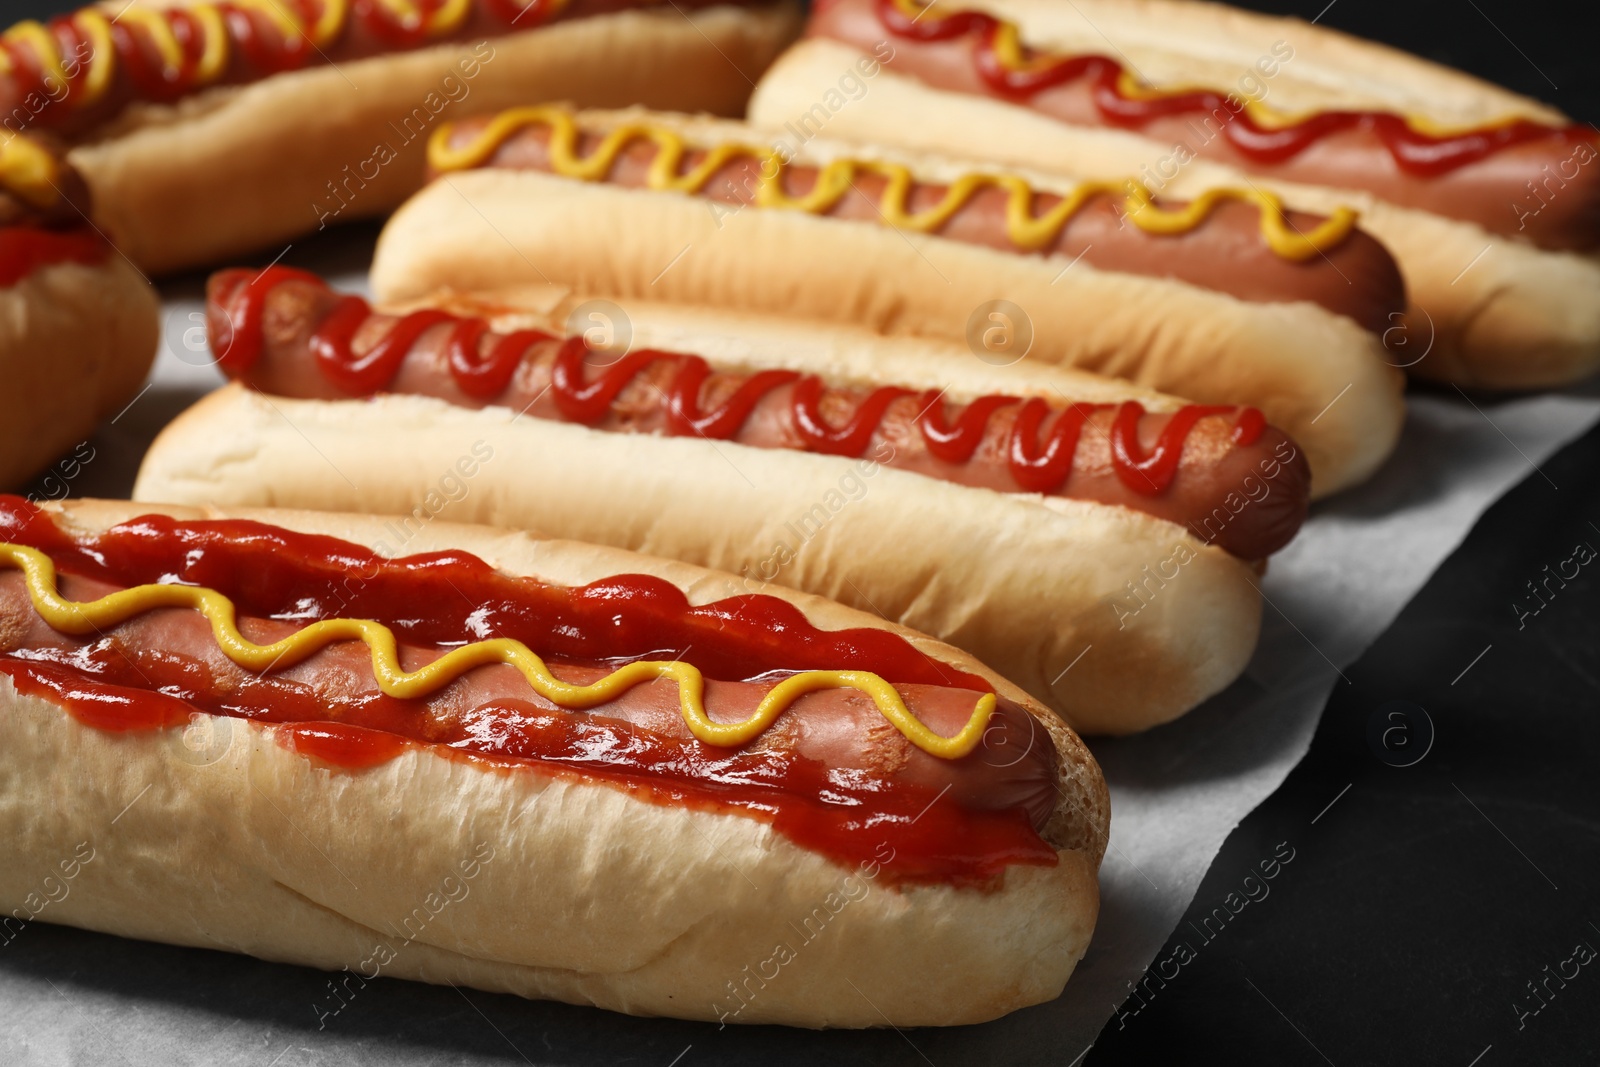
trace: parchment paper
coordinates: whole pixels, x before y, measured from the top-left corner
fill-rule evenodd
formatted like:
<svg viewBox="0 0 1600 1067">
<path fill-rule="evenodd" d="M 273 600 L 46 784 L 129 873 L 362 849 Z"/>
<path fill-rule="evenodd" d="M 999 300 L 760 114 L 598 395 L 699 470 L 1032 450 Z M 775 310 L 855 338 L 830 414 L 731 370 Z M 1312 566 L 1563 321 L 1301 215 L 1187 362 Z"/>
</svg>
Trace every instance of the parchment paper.
<svg viewBox="0 0 1600 1067">
<path fill-rule="evenodd" d="M 1412 395 L 1406 432 L 1394 458 L 1371 483 L 1319 506 L 1297 541 L 1274 559 L 1261 587 L 1267 603 L 1262 640 L 1245 678 L 1179 722 L 1135 738 L 1095 743 L 1113 792 L 1112 840 L 1101 875 L 1103 906 L 1094 942 L 1062 999 L 983 1027 L 947 1032 L 805 1035 L 774 1029 L 717 1032 L 714 1026 L 628 1019 L 599 1012 L 384 981 L 373 984 L 367 1016 L 321 1030 L 308 1005 L 322 993 L 323 976 L 296 968 L 36 926 L 0 950 L 0 1061 L 9 1064 L 190 1063 L 216 1065 L 563 1063 L 628 1062 L 673 1067 L 761 1058 L 770 1062 L 1075 1063 L 1169 937 L 1230 829 L 1276 787 L 1305 752 L 1322 704 L 1345 667 L 1378 635 L 1495 498 L 1600 418 L 1600 394 L 1592 387 L 1520 399 L 1470 398 L 1448 388 Z M 220 381 L 204 350 L 197 279 L 166 286 L 166 338 L 149 390 L 91 440 L 97 454 L 70 486 L 73 495 L 126 496 L 144 448 L 166 420 Z M 337 285 L 363 289 L 367 235 L 356 234 L 295 259 L 333 275 Z"/>
</svg>

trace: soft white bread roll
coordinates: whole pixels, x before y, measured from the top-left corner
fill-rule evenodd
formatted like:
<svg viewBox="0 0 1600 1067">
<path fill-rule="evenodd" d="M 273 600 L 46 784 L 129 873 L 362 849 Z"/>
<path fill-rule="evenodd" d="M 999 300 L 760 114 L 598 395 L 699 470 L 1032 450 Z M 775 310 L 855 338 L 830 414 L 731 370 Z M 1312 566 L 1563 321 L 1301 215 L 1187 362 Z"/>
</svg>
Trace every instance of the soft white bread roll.
<svg viewBox="0 0 1600 1067">
<path fill-rule="evenodd" d="M 684 1018 L 736 1021 L 812 1026 L 946 1025 L 982 1021 L 1056 996 L 1087 945 L 1098 907 L 1096 872 L 1106 842 L 1108 803 L 1104 780 L 1082 743 L 1023 693 L 957 650 L 897 629 L 930 657 L 984 677 L 1034 714 L 1061 755 L 1059 807 L 1044 836 L 1059 852 L 1057 867 L 1011 866 L 995 891 L 934 886 L 890 887 L 888 876 L 840 866 L 796 845 L 757 819 L 646 802 L 618 789 L 549 776 L 530 766 L 497 771 L 417 745 L 390 761 L 357 773 L 316 764 L 275 740 L 273 727 L 238 718 L 199 716 L 187 730 L 104 732 L 83 724 L 46 699 L 21 695 L 0 677 L 0 831 L 8 845 L 0 880 L 3 911 L 106 932 L 348 972 L 333 981 L 348 994 L 379 974 Z M 507 573 L 572 584 L 628 572 L 662 576 L 698 604 L 748 591 L 731 575 L 596 547 L 432 521 L 413 532 L 405 551 L 467 550 Z M 393 535 L 379 519 L 333 514 L 195 510 L 77 501 L 52 512 L 85 533 L 151 510 L 186 518 L 242 516 L 376 546 Z M 759 591 L 788 599 L 823 629 L 885 624 L 819 599 L 765 586 Z M 776 977 L 756 974 L 785 942 L 796 946 Z M 60 884 L 69 861 L 75 874 L 41 906 L 43 879 Z M 820 933 L 805 941 L 795 925 L 809 921 Z"/>
<path fill-rule="evenodd" d="M 1578 380 L 1600 367 L 1600 261 L 1590 255 L 1546 250 L 1486 231 L 1482 226 L 1384 202 L 1367 192 L 1285 182 L 1198 158 L 1174 165 L 1174 146 L 1130 131 L 1068 125 L 1024 106 L 988 97 L 935 89 L 886 69 L 877 71 L 863 94 L 834 109 L 821 102 L 861 55 L 838 41 L 810 38 L 792 47 L 765 75 L 751 101 L 749 118 L 792 145 L 799 131 L 1051 170 L 1074 178 L 1107 179 L 1136 174 L 1163 197 L 1191 200 L 1207 189 L 1252 183 L 1276 193 L 1290 207 L 1323 215 L 1343 204 L 1359 209 L 1361 227 L 1384 242 L 1403 268 L 1410 310 L 1383 338 L 1389 362 L 1421 377 L 1487 387 L 1540 387 Z M 1301 50 L 1306 41 L 1324 42 L 1294 25 L 1295 62 L 1283 70 L 1285 100 L 1301 86 L 1291 78 L 1313 70 L 1319 49 Z M 1443 99 L 1480 99 L 1484 108 L 1515 110 L 1519 102 L 1536 115 L 1536 105 L 1476 81 L 1483 93 L 1443 93 Z M 987 4 L 994 11 L 1022 5 L 1046 27 L 1071 13 L 1051 6 L 1053 20 L 1035 5 Z M 1213 18 L 1239 16 L 1208 4 L 1188 3 Z M 1422 63 L 1450 85 L 1465 77 Z M 1232 84 L 1258 52 L 1219 83 Z M 1300 89 L 1309 107 L 1316 94 Z"/>
<path fill-rule="evenodd" d="M 337 402 L 269 397 L 233 384 L 207 397 L 167 427 L 147 454 L 134 490 L 135 499 L 234 506 L 282 505 L 400 515 L 402 525 L 432 516 L 518 527 L 675 558 L 805 590 L 926 632 L 971 652 L 1059 711 L 1082 733 L 1130 733 L 1176 718 L 1238 677 L 1253 650 L 1259 629 L 1259 597 L 1248 565 L 1175 524 L 1133 510 L 1077 500 L 962 486 L 859 459 L 693 438 L 612 433 L 492 407 L 477 412 L 428 397 L 397 395 Z M 653 332 L 646 305 L 630 305 L 635 344 L 699 351 L 732 372 L 776 364 L 814 372 L 833 361 L 850 381 L 868 358 L 898 364 L 894 380 L 909 387 L 944 389 L 952 404 L 997 391 L 1094 399 L 1107 385 L 1037 367 L 995 368 L 918 343 L 895 345 L 848 331 L 785 331 L 782 325 L 722 319 L 738 339 L 694 327 L 695 313 L 678 311 Z M 493 451 L 468 481 L 452 476 L 458 458 Z"/>
<path fill-rule="evenodd" d="M 1021 255 L 867 223 L 564 179 L 539 171 L 490 168 L 442 175 L 397 212 L 380 237 L 370 279 L 379 300 L 404 301 L 445 289 L 483 292 L 540 282 L 590 296 L 671 301 L 851 323 L 882 333 L 965 339 L 981 306 L 1001 297 L 1020 308 L 1034 332 L 1029 358 L 1109 375 L 1201 402 L 1252 404 L 1303 445 L 1312 467 L 1315 493 L 1325 495 L 1365 479 L 1391 451 L 1403 420 L 1402 374 L 1384 363 L 1379 339 L 1350 319 L 1309 303 L 1254 303 L 1171 279 L 1098 270 L 1062 256 Z M 796 162 L 818 164 L 841 155 L 901 160 L 926 181 L 949 181 L 972 165 L 814 140 L 797 152 Z M 651 114 L 650 122 L 680 130 L 695 144 L 753 140 L 744 124 Z M 583 113 L 584 128 L 600 129 L 639 117 L 633 112 Z M 1059 176 L 1025 173 L 1035 187 L 1048 192 L 1071 188 Z"/>
<path fill-rule="evenodd" d="M 608 107 L 646 101 L 657 106 L 731 114 L 740 112 L 754 79 L 799 29 L 796 5 L 782 0 L 762 7 L 717 6 L 684 13 L 670 6 L 569 20 L 480 42 L 448 44 L 278 74 L 246 86 L 211 88 L 171 105 L 137 103 L 67 154 L 89 184 L 98 222 L 131 259 L 150 273 L 171 272 L 261 251 L 271 255 L 289 241 L 337 222 L 385 215 L 423 184 L 425 140 L 438 124 L 538 99 L 559 97 Z"/>
<path fill-rule="evenodd" d="M 113 253 L 97 266 L 68 262 L 43 266 L 9 287 L 0 288 L 0 488 L 16 486 L 88 437 L 100 421 L 116 414 L 135 397 L 155 357 L 160 331 L 159 305 L 154 290 L 124 258 Z"/>
</svg>

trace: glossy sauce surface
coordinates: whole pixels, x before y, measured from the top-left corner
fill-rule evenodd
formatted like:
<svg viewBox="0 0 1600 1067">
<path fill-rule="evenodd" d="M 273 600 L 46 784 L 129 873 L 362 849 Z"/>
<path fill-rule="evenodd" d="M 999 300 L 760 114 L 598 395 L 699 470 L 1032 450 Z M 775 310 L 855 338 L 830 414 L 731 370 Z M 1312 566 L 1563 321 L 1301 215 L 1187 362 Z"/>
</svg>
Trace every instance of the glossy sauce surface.
<svg viewBox="0 0 1600 1067">
<path fill-rule="evenodd" d="M 1053 809 L 1054 769 L 1043 750 L 1006 781 L 977 755 L 952 761 L 860 744 L 856 737 L 811 740 L 855 694 L 817 693 L 796 705 L 796 727 L 737 751 L 706 746 L 673 725 L 674 701 L 645 687 L 589 715 L 561 710 L 521 688 L 509 667 L 479 667 L 434 701 L 393 699 L 358 681 L 359 644 L 334 645 L 284 672 L 247 673 L 219 657 L 203 618 L 194 612 L 166 609 L 141 615 L 95 641 L 38 631 L 18 639 L 16 610 L 4 630 L 13 636 L 0 668 L 26 691 L 47 694 L 99 729 L 138 730 L 182 725 L 194 710 L 295 726 L 278 735 L 298 751 L 351 771 L 380 764 L 415 744 L 434 745 L 514 772 L 520 764 L 612 784 L 658 803 L 685 803 L 759 817 L 799 844 L 847 862 L 865 857 L 886 839 L 907 859 L 896 875 L 908 880 L 987 884 L 1011 862 L 1055 862 L 1034 828 Z M 78 544 L 18 498 L 0 498 L 0 540 L 41 549 L 61 568 L 63 593 L 78 599 L 153 579 L 219 589 L 239 603 L 243 626 L 261 639 L 327 617 L 378 618 L 403 636 L 402 658 L 425 661 L 469 640 L 490 636 L 538 637 L 554 668 L 576 683 L 607 672 L 617 662 L 689 645 L 683 657 L 714 677 L 707 697 L 726 714 L 761 691 L 761 676 L 822 663 L 881 670 L 925 709 L 968 707 L 984 683 L 932 662 L 895 636 L 877 630 L 819 632 L 784 601 L 750 595 L 691 609 L 674 586 L 643 576 L 621 576 L 575 590 L 505 577 L 463 552 L 387 561 L 346 542 L 237 521 L 185 522 L 148 516 Z M 900 774 L 873 773 L 870 758 L 875 751 L 898 752 Z M 1013 732 L 1035 726 L 1026 713 L 1002 701 L 1001 720 Z M 16 604 L 17 575 L 0 572 L 0 603 Z M 963 802 L 932 804 L 943 780 Z M 1006 808 L 985 807 L 985 797 L 1012 797 Z"/>
<path fill-rule="evenodd" d="M 699 356 L 645 349 L 629 352 L 593 374 L 586 361 L 591 354 L 581 335 L 561 339 L 551 369 L 550 391 L 556 406 L 567 420 L 591 426 L 608 417 L 622 392 L 654 364 L 669 364 L 666 429 L 670 435 L 733 439 L 765 395 L 789 385 L 789 418 L 806 450 L 850 457 L 862 457 L 893 403 L 918 393 L 891 385 L 851 394 L 847 418 L 835 425 L 823 411 L 825 385 L 820 377 L 773 369 L 724 382 L 720 402 L 703 411 L 700 401 L 711 366 Z M 1267 425 L 1261 411 L 1250 407 L 1185 405 L 1164 420 L 1153 448 L 1141 445 L 1138 428 L 1146 413 L 1141 403 L 1052 405 L 1043 399 L 993 395 L 976 398 L 948 423 L 939 391 L 921 393 L 916 423 L 930 452 L 945 463 L 967 463 L 985 437 L 992 415 L 1005 408 L 1019 408 L 1007 444 L 1010 471 L 1019 489 L 1052 494 L 1067 482 L 1085 422 L 1096 412 L 1116 412 L 1110 424 L 1113 469 L 1129 490 L 1153 497 L 1170 486 L 1190 433 L 1204 417 L 1233 416 L 1232 442 L 1242 447 L 1256 443 Z M 542 331 L 524 330 L 496 336 L 486 352 L 481 351 L 486 321 L 429 308 L 402 315 L 375 345 L 358 354 L 353 339 L 374 313 L 363 297 L 345 295 L 311 337 L 318 368 L 331 383 L 352 396 L 369 396 L 389 388 L 407 355 L 427 330 L 448 326 L 451 374 L 464 393 L 489 398 L 502 390 L 530 348 L 555 339 Z M 224 316 L 213 306 L 209 326 L 219 365 L 232 377 L 242 377 L 259 360 L 263 346 L 265 298 L 285 280 L 321 285 L 314 275 L 274 265 L 233 290 Z M 1039 431 L 1048 418 L 1051 424 L 1042 442 Z"/>
<path fill-rule="evenodd" d="M 1018 255 L 1060 258 L 1056 275 L 1078 260 L 1098 270 L 1179 281 L 1255 303 L 1314 303 L 1380 333 L 1406 305 L 1404 281 L 1390 252 L 1356 225 L 1353 209 L 1338 206 L 1325 215 L 1286 210 L 1274 194 L 1250 183 L 1210 187 L 1189 200 L 1158 200 L 1142 182 L 1126 177 L 1054 183 L 1054 190 L 1040 189 L 1020 174 L 980 169 L 948 172 L 947 183 L 923 179 L 899 161 L 829 154 L 814 165 L 775 147 L 723 141 L 717 133 L 698 138 L 666 121 L 595 117 L 553 104 L 467 118 L 440 128 L 428 144 L 429 166 L 436 175 L 472 168 L 545 171 L 572 180 L 683 195 L 768 211 L 798 212 L 842 222 L 934 235 L 941 239 Z"/>
<path fill-rule="evenodd" d="M 203 0 L 159 9 L 141 2 L 122 5 L 118 12 L 90 6 L 47 22 L 21 21 L 0 36 L 0 111 L 26 104 L 31 121 L 77 133 L 109 120 L 134 101 L 169 102 L 212 86 L 245 84 L 284 72 L 450 42 L 462 42 L 534 30 L 554 22 L 659 5 L 661 0 L 296 0 Z M 702 6 L 714 0 L 674 0 L 680 11 Z"/>
<path fill-rule="evenodd" d="M 95 231 L 87 227 L 68 230 L 50 230 L 24 226 L 0 227 L 0 287 L 12 286 L 39 270 L 52 265 L 69 262 L 92 266 L 105 262 L 110 252 L 109 246 Z"/>
<path fill-rule="evenodd" d="M 473 409 L 495 404 L 527 418 L 577 423 L 600 431 L 727 440 L 750 448 L 796 450 L 852 458 L 955 484 L 1008 493 L 1040 493 L 1127 507 L 1186 526 L 1197 536 L 1245 559 L 1263 558 L 1289 542 L 1305 517 L 1310 474 L 1295 444 L 1253 408 L 1187 405 L 1171 412 L 1149 412 L 1137 401 L 1102 403 L 989 394 L 958 404 L 939 392 L 888 385 L 838 385 L 780 367 L 721 372 L 699 356 L 645 349 L 621 353 L 589 351 L 580 338 L 558 338 L 534 329 L 491 330 L 482 314 L 421 310 L 402 315 L 375 313 L 362 298 L 337 293 L 314 276 L 275 266 L 264 272 L 240 269 L 218 272 L 208 283 L 207 315 L 211 344 L 226 374 L 254 389 L 282 397 L 335 401 L 390 392 L 431 397 Z M 1236 520 L 1214 521 L 1230 492 L 1249 490 L 1266 474 L 1272 489 Z"/>
<path fill-rule="evenodd" d="M 625 122 L 603 131 L 584 128 L 579 116 L 563 105 L 537 105 L 443 125 L 429 138 L 429 166 L 436 174 L 506 164 L 499 152 L 518 137 L 534 132 L 545 149 L 541 169 L 584 181 L 617 180 L 635 146 L 652 146 L 638 183 L 654 190 L 733 198 L 761 206 L 825 215 L 840 212 L 861 193 L 870 197 L 877 220 L 896 228 L 920 232 L 946 232 L 952 221 L 971 214 L 974 201 L 994 201 L 986 214 L 997 221 L 1000 238 L 1014 248 L 1029 251 L 1050 250 L 1089 205 L 1106 198 L 1120 203 L 1119 219 L 1141 233 L 1168 237 L 1193 233 L 1222 216 L 1229 205 L 1252 205 L 1259 239 L 1278 258 L 1300 263 L 1344 245 L 1355 231 L 1355 211 L 1342 207 L 1325 217 L 1302 215 L 1292 220 L 1274 194 L 1252 187 L 1216 187 L 1187 203 L 1157 202 L 1147 188 L 1133 180 L 1081 181 L 1061 195 L 1039 191 L 1020 175 L 972 170 L 953 177 L 948 186 L 919 180 L 906 165 L 892 161 L 838 156 L 819 167 L 790 164 L 791 152 L 773 146 L 723 141 L 698 145 L 667 124 L 645 120 Z"/>
<path fill-rule="evenodd" d="M 1182 174 L 1189 160 L 1200 157 L 1284 182 L 1369 193 L 1390 203 L 1465 222 L 1544 249 L 1587 251 L 1600 245 L 1600 134 L 1583 124 L 1549 124 L 1511 117 L 1475 126 L 1444 126 L 1425 117 L 1348 109 L 1280 112 L 1275 77 L 1299 67 L 1290 40 L 1280 40 L 1250 65 L 1211 88 L 1192 88 L 1180 75 L 1167 76 L 1183 87 L 1161 88 L 1145 83 L 1119 53 L 1083 55 L 1030 47 L 1018 26 L 957 3 L 928 12 L 913 0 L 816 0 L 806 32 L 877 57 L 885 69 L 939 92 L 993 98 L 1069 127 L 1135 130 L 1150 141 L 1138 165 L 1140 180 L 1161 191 Z M 1016 163 L 1073 169 L 1068 141 L 1017 144 L 992 138 L 985 154 Z M 950 132 L 908 127 L 907 143 L 943 151 L 951 147 Z M 1169 34 L 1158 48 L 1181 53 L 1185 42 Z"/>
<path fill-rule="evenodd" d="M 1016 25 L 971 8 L 942 15 L 930 14 L 918 0 L 873 0 L 881 27 L 897 37 L 925 42 L 970 38 L 974 65 L 985 82 L 999 94 L 1023 99 L 1053 87 L 1085 79 L 1093 83 L 1093 101 L 1106 123 L 1137 128 L 1159 118 L 1177 115 L 1234 114 L 1226 102 L 1228 93 L 1210 89 L 1163 91 L 1140 85 L 1120 61 L 1101 54 L 1055 55 L 1036 53 L 1019 43 Z M 1259 163 L 1277 163 L 1293 157 L 1326 137 L 1353 128 L 1369 129 L 1381 140 L 1402 169 L 1416 175 L 1437 176 L 1484 159 L 1500 151 L 1535 140 L 1594 140 L 1596 130 L 1585 125 L 1551 126 L 1522 119 L 1443 134 L 1424 131 L 1403 115 L 1369 110 L 1318 111 L 1292 122 L 1262 120 L 1247 106 L 1227 123 L 1224 135 L 1238 152 Z"/>
</svg>

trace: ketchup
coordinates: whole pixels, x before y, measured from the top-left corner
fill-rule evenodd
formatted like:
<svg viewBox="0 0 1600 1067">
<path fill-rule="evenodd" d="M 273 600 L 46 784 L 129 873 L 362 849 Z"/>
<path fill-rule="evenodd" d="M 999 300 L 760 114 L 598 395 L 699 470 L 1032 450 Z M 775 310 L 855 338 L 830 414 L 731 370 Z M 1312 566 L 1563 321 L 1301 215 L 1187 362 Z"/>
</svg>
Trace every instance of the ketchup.
<svg viewBox="0 0 1600 1067">
<path fill-rule="evenodd" d="M 454 550 L 390 559 L 344 541 L 244 520 L 181 521 L 155 514 L 128 521 L 87 541 L 73 541 L 32 505 L 16 497 L 0 496 L 0 541 L 27 545 L 49 553 L 60 570 L 120 585 L 175 581 L 215 589 L 234 601 L 240 614 L 305 622 L 337 617 L 373 619 L 393 629 L 403 642 L 443 646 L 489 635 L 518 639 L 553 659 L 590 664 L 676 654 L 711 677 L 744 681 L 770 672 L 822 669 L 844 663 L 895 682 L 990 690 L 985 680 L 938 663 L 895 634 L 875 628 L 826 631 L 815 628 L 793 604 L 775 597 L 751 593 L 692 607 L 679 587 L 651 575 L 618 575 L 575 588 L 506 576 L 471 554 Z"/>
<path fill-rule="evenodd" d="M 943 16 L 906 13 L 894 0 L 875 0 L 878 20 L 888 32 L 906 39 L 929 42 L 972 37 L 974 63 L 980 77 L 998 94 L 1020 100 L 1059 85 L 1089 78 L 1094 107 L 1109 124 L 1136 129 L 1158 118 L 1190 114 L 1220 117 L 1225 137 L 1239 152 L 1259 165 L 1285 162 L 1331 134 L 1350 129 L 1370 130 L 1380 139 L 1402 170 L 1421 177 L 1436 177 L 1526 142 L 1558 138 L 1574 142 L 1593 140 L 1597 131 L 1585 125 L 1552 126 L 1524 119 L 1437 137 L 1416 130 L 1403 116 L 1385 112 L 1358 110 L 1320 111 L 1286 126 L 1263 126 L 1246 110 L 1235 111 L 1227 102 L 1227 94 L 1203 89 L 1132 98 L 1123 93 L 1124 65 L 1109 56 L 1090 54 L 1045 59 L 1031 57 L 1024 70 L 1005 65 L 994 42 L 1005 23 L 983 11 L 965 10 Z"/>
<path fill-rule="evenodd" d="M 867 860 L 887 841 L 897 857 L 885 872 L 896 881 L 993 886 L 1009 864 L 1053 865 L 1056 852 L 1035 831 L 1025 809 L 974 810 L 946 801 L 927 787 L 857 775 L 837 776 L 821 763 L 781 749 L 729 750 L 642 730 L 596 715 L 561 712 L 519 700 L 497 700 L 494 732 L 442 727 L 425 713 L 426 703 L 381 696 L 339 710 L 343 721 L 329 721 L 330 705 L 316 694 L 250 685 L 221 688 L 180 656 L 101 654 L 91 649 L 65 657 L 0 657 L 0 669 L 20 691 L 48 697 L 89 727 L 116 732 L 176 728 L 197 711 L 275 724 L 277 740 L 304 756 L 349 774 L 378 766 L 419 745 L 508 774 L 535 764 L 542 773 L 617 787 L 645 801 L 755 817 L 797 844 L 849 865 Z M 446 552 L 390 560 L 346 542 L 241 520 L 184 521 L 149 515 L 76 541 L 31 503 L 0 495 L 0 540 L 44 550 L 62 571 L 125 586 L 161 581 L 208 586 L 233 599 L 241 615 L 304 621 L 337 616 L 376 619 L 411 644 L 448 645 L 492 636 L 522 639 L 557 661 L 600 663 L 677 653 L 710 676 L 744 681 L 777 670 L 847 667 L 879 673 L 890 681 L 989 690 L 983 680 L 934 662 L 902 638 L 878 629 L 819 631 L 785 600 L 746 595 L 692 608 L 677 587 L 645 575 L 623 575 L 573 589 L 502 575 L 468 553 Z"/>
<path fill-rule="evenodd" d="M 91 114 L 95 123 L 109 118 L 135 99 L 168 103 L 213 85 L 244 83 L 334 60 L 353 26 L 359 25 L 367 38 L 354 58 L 363 57 L 375 42 L 379 54 L 479 36 L 498 36 L 536 29 L 555 20 L 648 6 L 657 0 L 601 0 L 574 14 L 580 0 L 475 0 L 463 14 L 438 22 L 446 0 L 419 0 L 414 6 L 382 0 L 271 0 L 271 13 L 260 6 L 210 0 L 204 4 L 221 24 L 222 41 L 213 41 L 193 5 L 155 8 L 141 21 L 102 12 L 111 43 L 109 54 L 94 54 L 81 10 L 51 19 L 45 29 L 50 55 L 40 56 L 32 39 L 0 38 L 1 75 L 13 80 L 13 100 L 34 98 L 45 101 L 34 118 L 47 125 L 69 125 L 80 111 Z M 212 49 L 221 49 L 221 67 L 202 72 L 202 59 Z M 325 35 L 316 32 L 333 4 L 343 9 Z M 66 71 L 66 91 L 45 73 L 54 68 Z M 111 70 L 94 74 L 109 88 L 93 89 L 90 69 L 105 65 Z M 696 6 L 705 0 L 680 0 L 680 5 Z M 163 44 L 174 50 L 171 67 Z"/>
<path fill-rule="evenodd" d="M 862 457 L 893 403 L 914 394 L 910 389 L 884 385 L 867 394 L 841 426 L 831 425 L 821 412 L 825 384 L 820 378 L 786 370 L 764 370 L 745 378 L 716 408 L 702 411 L 699 395 L 712 369 L 702 357 L 647 349 L 631 352 L 589 377 L 585 360 L 589 351 L 580 335 L 564 339 L 552 364 L 551 395 L 563 419 L 590 426 L 604 420 L 626 387 L 656 361 L 673 362 L 677 368 L 666 391 L 669 434 L 727 440 L 735 437 L 762 398 L 777 388 L 793 385 L 789 417 L 804 448 L 817 453 Z M 1138 441 L 1138 427 L 1146 409 L 1135 400 L 1116 404 L 1074 404 L 1057 414 L 1043 446 L 1038 441 L 1042 425 L 1058 411 L 1042 399 L 991 395 L 974 399 L 948 425 L 938 392 L 923 393 L 916 423 L 933 457 L 952 464 L 968 462 L 985 436 L 989 421 L 1002 408 L 1021 405 L 1006 447 L 1011 477 L 1023 492 L 1054 493 L 1068 481 L 1084 422 L 1097 411 L 1116 411 L 1111 430 L 1113 469 L 1124 487 L 1151 497 L 1166 491 L 1176 473 L 1188 437 L 1201 418 L 1238 412 L 1232 440 L 1242 447 L 1258 440 L 1267 422 L 1255 408 L 1186 405 L 1173 413 L 1147 456 Z M 375 346 L 358 357 L 351 342 L 373 311 L 362 297 L 343 296 L 309 340 L 318 367 L 327 379 L 351 396 L 368 396 L 384 390 L 397 374 L 408 351 L 430 329 L 448 324 L 449 365 L 455 382 L 466 394 L 485 401 L 507 386 L 517 364 L 532 346 L 554 338 L 530 329 L 498 337 L 481 359 L 477 351 L 487 326 L 484 320 L 426 308 L 403 315 Z M 213 305 L 208 326 L 219 364 L 229 376 L 240 377 L 261 357 L 265 300 L 274 287 L 289 280 L 323 286 L 315 274 L 273 265 L 233 292 L 224 305 Z"/>
<path fill-rule="evenodd" d="M 105 261 L 109 253 L 109 246 L 93 229 L 86 227 L 61 231 L 41 229 L 26 226 L 0 227 L 0 287 L 8 287 L 16 284 L 39 269 L 61 263 L 69 262 L 93 266 Z"/>
</svg>

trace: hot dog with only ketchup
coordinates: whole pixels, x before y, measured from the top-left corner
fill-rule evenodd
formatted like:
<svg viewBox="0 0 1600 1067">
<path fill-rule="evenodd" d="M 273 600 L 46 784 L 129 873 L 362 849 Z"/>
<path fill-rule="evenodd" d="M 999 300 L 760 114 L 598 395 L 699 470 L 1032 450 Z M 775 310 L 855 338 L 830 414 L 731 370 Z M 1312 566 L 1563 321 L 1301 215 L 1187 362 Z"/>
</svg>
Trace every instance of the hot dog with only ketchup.
<svg viewBox="0 0 1600 1067">
<path fill-rule="evenodd" d="M 605 431 L 700 437 L 753 447 L 795 449 L 854 457 L 889 453 L 888 465 L 950 482 L 1002 492 L 1038 492 L 1133 508 L 1173 522 L 1247 560 L 1265 558 L 1291 539 L 1307 512 L 1309 473 L 1299 447 L 1250 408 L 1188 405 L 1166 412 L 1147 412 L 1139 401 L 1086 403 L 990 394 L 960 405 L 947 403 L 939 392 L 884 384 L 871 389 L 829 386 L 818 376 L 773 367 L 742 374 L 716 371 L 700 356 L 643 349 L 621 356 L 591 352 L 580 337 L 559 338 L 539 331 L 494 331 L 484 319 L 431 309 L 400 316 L 374 313 L 363 298 L 336 293 L 312 275 L 277 267 L 219 272 L 210 282 L 207 312 L 211 342 L 223 371 L 253 388 L 278 396 L 333 401 L 385 392 L 434 397 L 462 407 L 508 406 L 526 417 L 570 421 Z M 1205 522 L 1249 473 L 1273 461 L 1282 463 L 1277 495 L 1222 527 L 1208 530 Z"/>
</svg>

